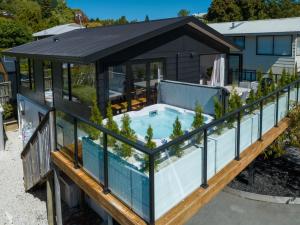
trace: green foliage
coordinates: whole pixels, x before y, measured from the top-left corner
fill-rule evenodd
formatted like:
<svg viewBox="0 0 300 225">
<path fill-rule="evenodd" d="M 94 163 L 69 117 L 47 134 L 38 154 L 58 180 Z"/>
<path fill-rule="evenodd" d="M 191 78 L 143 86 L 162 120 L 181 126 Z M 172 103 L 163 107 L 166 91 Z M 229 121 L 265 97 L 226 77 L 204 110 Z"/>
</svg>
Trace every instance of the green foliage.
<svg viewBox="0 0 300 225">
<path fill-rule="evenodd" d="M 8 48 L 20 45 L 25 43 L 31 40 L 31 36 L 30 32 L 27 28 L 27 27 L 21 24 L 10 19 L 6 19 L 0 18 L 0 48 Z"/>
<path fill-rule="evenodd" d="M 286 145 L 286 135 L 284 134 L 282 134 L 262 153 L 265 159 L 272 158 L 276 158 L 280 157 L 286 153 L 285 147 Z"/>
<path fill-rule="evenodd" d="M 298 1 L 290 0 L 249 0 L 245 1 L 235 0 L 213 0 L 208 10 L 206 17 L 207 20 L 211 22 L 223 22 L 249 20 L 254 20 L 272 18 L 280 18 L 295 17 L 300 16 L 300 6 Z"/>
<path fill-rule="evenodd" d="M 223 115 L 223 110 L 222 105 L 216 96 L 214 99 L 214 107 L 215 115 L 215 119 L 218 119 L 222 117 Z"/>
<path fill-rule="evenodd" d="M 289 146 L 290 145 L 299 148 L 300 146 L 300 141 L 299 143 L 300 137 L 300 106 L 297 106 L 296 108 L 292 110 L 289 114 L 289 127 L 287 131 L 286 132 Z"/>
<path fill-rule="evenodd" d="M 177 117 L 173 125 L 173 131 L 171 135 L 170 134 L 170 139 L 173 140 L 183 135 L 185 133 L 182 130 L 181 122 L 180 122 L 178 117 Z M 173 146 L 173 148 L 174 152 L 177 157 L 181 157 L 183 154 L 183 150 L 181 148 L 181 144 L 177 144 Z"/>
<path fill-rule="evenodd" d="M 288 84 L 288 79 L 286 70 L 285 67 L 282 71 L 282 73 L 279 80 L 279 86 L 282 87 L 283 87 Z"/>
<path fill-rule="evenodd" d="M 201 106 L 197 101 L 196 103 L 195 110 L 195 114 L 194 119 L 192 125 L 193 128 L 196 129 L 201 127 L 204 123 L 204 121 L 203 110 Z"/>
<path fill-rule="evenodd" d="M 228 111 L 231 112 L 241 107 L 242 107 L 243 103 L 242 99 L 241 98 L 238 94 L 235 88 L 234 88 L 231 94 L 230 95 L 228 103 Z"/>
<path fill-rule="evenodd" d="M 276 88 L 274 76 L 272 69 L 269 70 L 268 78 L 272 81 L 270 87 L 269 85 L 268 90 L 270 93 L 275 91 Z"/>
<path fill-rule="evenodd" d="M 253 89 L 251 89 L 248 97 L 246 100 L 246 104 L 250 104 L 254 102 L 256 99 L 256 97 Z M 251 106 L 250 108 L 249 106 L 249 112 L 252 113 L 253 113 L 253 112 L 256 108 L 255 106 Z"/>
<path fill-rule="evenodd" d="M 14 108 L 12 104 L 8 103 L 7 103 L 3 105 L 3 111 L 4 109 L 3 116 L 5 120 L 8 119 L 12 118 L 14 115 Z"/>
<path fill-rule="evenodd" d="M 122 135 L 128 139 L 132 141 L 136 141 L 137 139 L 135 132 L 130 126 L 131 120 L 128 114 L 124 114 L 121 120 L 122 124 L 120 132 L 121 136 Z M 127 144 L 123 143 L 121 145 L 121 150 L 120 148 L 119 154 L 121 157 L 128 158 L 132 156 L 132 147 Z"/>
<path fill-rule="evenodd" d="M 113 118 L 113 114 L 111 106 L 111 105 L 110 101 L 107 106 L 106 111 L 107 121 L 105 127 L 110 130 L 114 132 L 115 133 L 119 134 L 119 129 L 117 124 L 114 120 Z M 115 146 L 116 142 L 116 139 L 110 136 L 108 136 L 108 141 L 107 139 L 108 145 L 109 146 Z"/>
<path fill-rule="evenodd" d="M 147 130 L 147 135 L 145 137 L 146 144 L 145 145 L 147 148 L 152 149 L 156 148 L 156 144 L 153 140 L 152 142 L 153 136 L 153 130 L 151 126 L 150 124 Z M 146 153 L 144 156 L 144 167 L 145 171 L 149 171 L 149 157 Z M 155 168 L 159 167 L 158 166 L 158 162 L 159 161 L 155 160 Z"/>
<path fill-rule="evenodd" d="M 189 16 L 190 15 L 190 11 L 186 9 L 182 9 L 178 12 L 177 16 L 178 14 L 178 17 L 182 17 Z"/>
<path fill-rule="evenodd" d="M 91 122 L 92 122 L 98 125 L 102 125 L 103 118 L 99 109 L 97 102 L 96 97 L 93 98 L 93 103 L 91 111 L 91 116 L 90 118 Z M 97 129 L 93 127 L 90 127 L 89 134 L 91 138 L 91 139 L 96 140 L 98 139 L 100 135 L 100 131 Z"/>
</svg>

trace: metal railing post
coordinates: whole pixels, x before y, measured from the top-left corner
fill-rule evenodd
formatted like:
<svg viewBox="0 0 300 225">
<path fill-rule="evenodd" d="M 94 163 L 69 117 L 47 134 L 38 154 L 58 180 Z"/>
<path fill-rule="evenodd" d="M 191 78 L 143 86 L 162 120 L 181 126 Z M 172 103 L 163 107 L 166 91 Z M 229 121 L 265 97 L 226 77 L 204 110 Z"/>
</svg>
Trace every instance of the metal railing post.
<svg viewBox="0 0 300 225">
<path fill-rule="evenodd" d="M 289 108 L 290 104 L 290 86 L 288 86 L 288 93 L 287 106 L 287 114 L 288 114 L 290 107 Z"/>
<path fill-rule="evenodd" d="M 279 104 L 279 92 L 277 92 L 276 95 L 276 105 L 275 120 L 275 127 L 278 127 L 278 118 Z"/>
<path fill-rule="evenodd" d="M 263 122 L 262 124 L 263 120 L 262 122 L 263 118 L 263 100 L 261 100 L 260 103 L 260 122 L 259 120 L 260 124 L 259 135 L 259 139 L 261 142 L 262 138 L 262 132 L 263 128 L 262 130 Z"/>
<path fill-rule="evenodd" d="M 237 143 L 236 151 L 236 155 L 235 159 L 239 161 L 240 159 L 240 132 L 241 116 L 241 112 L 239 111 L 237 115 L 237 136 L 236 145 Z"/>
<path fill-rule="evenodd" d="M 299 99 L 298 101 L 299 95 L 299 80 L 296 85 L 296 103 L 298 106 Z"/>
<path fill-rule="evenodd" d="M 204 144 L 203 151 L 202 168 L 202 183 L 201 187 L 206 188 L 208 187 L 207 178 L 207 150 L 208 152 L 207 147 L 207 129 L 204 129 Z"/>
<path fill-rule="evenodd" d="M 108 157 L 107 140 L 107 135 L 108 134 L 104 133 L 103 140 L 103 152 L 104 168 L 104 193 L 106 194 L 110 192 L 109 187 L 109 180 L 108 176 L 109 178 L 108 169 Z"/>
<path fill-rule="evenodd" d="M 78 140 L 77 129 L 77 120 L 74 116 L 74 168 L 77 168 L 75 169 L 79 168 L 78 157 L 78 142 L 77 138 Z"/>
<path fill-rule="evenodd" d="M 155 183 L 154 185 L 155 179 L 155 159 L 154 155 L 150 154 L 149 157 L 149 221 L 150 225 L 154 225 L 155 223 Z"/>
</svg>

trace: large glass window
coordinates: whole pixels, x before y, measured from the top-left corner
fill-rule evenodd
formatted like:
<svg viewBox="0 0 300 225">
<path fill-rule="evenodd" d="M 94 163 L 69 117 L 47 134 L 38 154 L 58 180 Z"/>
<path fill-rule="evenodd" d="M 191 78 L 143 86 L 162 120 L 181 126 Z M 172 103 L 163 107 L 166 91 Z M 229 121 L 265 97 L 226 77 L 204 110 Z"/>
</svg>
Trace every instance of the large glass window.
<svg viewBox="0 0 300 225">
<path fill-rule="evenodd" d="M 147 103 L 147 81 L 146 68 L 146 64 L 133 64 L 132 67 L 132 76 L 133 80 L 132 87 L 133 85 L 132 94 L 132 109 L 135 110 L 139 109 L 140 108 Z"/>
<path fill-rule="evenodd" d="M 234 44 L 235 44 L 241 48 L 241 49 L 245 49 L 245 37 L 243 36 L 235 36 L 231 38 Z"/>
<path fill-rule="evenodd" d="M 273 53 L 273 36 L 259 36 L 261 37 L 257 37 L 257 54 L 268 55 L 272 55 Z"/>
<path fill-rule="evenodd" d="M 31 60 L 27 58 L 20 58 L 19 62 L 20 80 L 20 86 L 33 90 L 35 90 L 34 75 L 33 64 L 33 60 Z"/>
<path fill-rule="evenodd" d="M 44 89 L 45 101 L 48 105 L 52 106 L 53 104 L 53 99 L 52 82 L 52 69 L 51 62 L 49 61 L 45 61 L 43 62 L 43 66 L 44 84 Z"/>
<path fill-rule="evenodd" d="M 292 55 L 292 36 L 287 35 L 283 36 L 284 35 L 278 36 L 258 36 L 257 39 L 257 54 L 262 55 L 271 55 L 284 56 L 288 56 Z"/>
<path fill-rule="evenodd" d="M 85 65 L 77 64 L 63 64 L 63 97 L 64 99 L 91 106 L 94 98 L 96 98 L 96 81 L 95 64 L 89 64 Z"/>
<path fill-rule="evenodd" d="M 287 56 L 291 55 L 292 47 L 292 37 L 290 36 L 274 36 L 274 54 L 277 55 Z"/>
</svg>

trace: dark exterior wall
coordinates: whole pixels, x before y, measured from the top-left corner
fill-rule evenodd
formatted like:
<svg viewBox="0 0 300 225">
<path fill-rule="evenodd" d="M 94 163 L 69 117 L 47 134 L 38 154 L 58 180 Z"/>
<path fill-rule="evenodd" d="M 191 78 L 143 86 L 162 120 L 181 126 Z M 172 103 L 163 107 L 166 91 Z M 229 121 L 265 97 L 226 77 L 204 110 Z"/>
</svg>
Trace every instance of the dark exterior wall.
<svg viewBox="0 0 300 225">
<path fill-rule="evenodd" d="M 166 69 L 166 73 L 164 79 L 169 80 L 175 80 L 189 82 L 194 83 L 198 83 L 200 79 L 200 55 L 207 54 L 219 54 L 222 52 L 215 49 L 199 41 L 192 37 L 187 35 L 184 35 L 180 37 L 163 45 L 152 50 L 146 52 L 134 58 L 133 60 L 151 59 L 160 58 L 164 58 L 165 62 Z"/>
<path fill-rule="evenodd" d="M 34 79 L 35 91 L 33 91 L 23 87 L 21 87 L 19 82 L 18 80 L 19 93 L 26 97 L 39 103 L 39 104 L 43 104 L 45 103 L 44 98 L 44 90 L 43 71 L 43 61 L 38 59 L 34 59 Z M 16 70 L 19 71 L 19 69 Z"/>
</svg>

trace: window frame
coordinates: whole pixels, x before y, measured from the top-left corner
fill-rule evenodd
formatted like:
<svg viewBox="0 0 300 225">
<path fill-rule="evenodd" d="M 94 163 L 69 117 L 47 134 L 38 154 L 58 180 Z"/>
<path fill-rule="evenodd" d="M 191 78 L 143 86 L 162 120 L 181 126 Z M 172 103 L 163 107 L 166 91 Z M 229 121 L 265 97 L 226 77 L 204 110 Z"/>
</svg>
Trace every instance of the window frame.
<svg viewBox="0 0 300 225">
<path fill-rule="evenodd" d="M 245 36 L 231 36 L 232 42 L 243 50 L 245 50 L 246 46 L 245 42 L 246 42 Z M 243 40 L 243 46 L 242 47 L 236 44 L 234 40 L 236 38 L 242 38 Z"/>
<path fill-rule="evenodd" d="M 35 91 L 36 91 L 35 75 L 34 60 L 30 58 L 26 57 L 22 58 L 19 58 L 18 61 L 19 79 L 19 86 L 28 90 Z M 27 61 L 28 71 L 29 87 L 22 85 L 21 76 L 22 76 L 21 69 L 21 59 L 22 59 Z"/>
<path fill-rule="evenodd" d="M 273 56 L 278 56 L 289 57 L 293 55 L 293 35 L 288 35 L 290 34 L 286 35 L 285 34 L 281 35 L 257 35 L 256 38 L 256 55 Z M 290 45 L 290 54 L 286 55 L 282 54 L 275 54 L 275 37 L 283 37 L 281 36 L 290 37 L 291 40 Z M 272 53 L 268 54 L 262 53 L 258 53 L 258 39 L 261 37 L 271 37 L 272 39 Z"/>
</svg>

